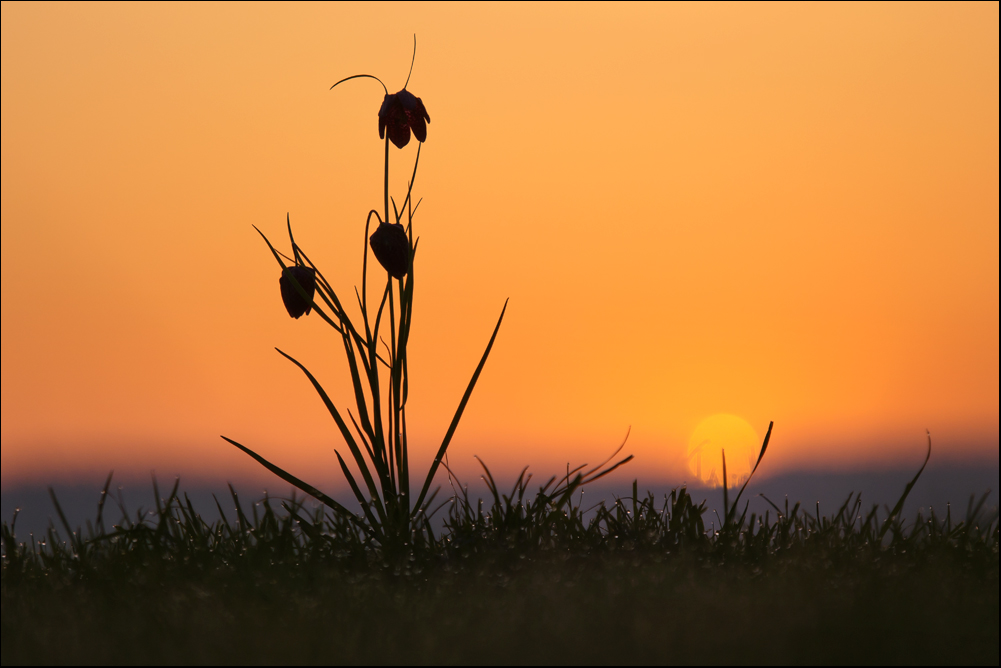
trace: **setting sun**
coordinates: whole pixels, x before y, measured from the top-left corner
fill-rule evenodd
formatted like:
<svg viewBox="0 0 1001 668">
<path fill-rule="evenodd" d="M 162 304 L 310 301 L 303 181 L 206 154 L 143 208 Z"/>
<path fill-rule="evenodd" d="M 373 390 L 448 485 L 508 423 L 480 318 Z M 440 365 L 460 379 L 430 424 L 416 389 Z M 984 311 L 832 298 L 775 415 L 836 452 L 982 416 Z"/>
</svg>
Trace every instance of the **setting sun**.
<svg viewBox="0 0 1001 668">
<path fill-rule="evenodd" d="M 735 415 L 721 413 L 710 416 L 701 421 L 693 432 L 688 444 L 687 459 L 690 474 L 704 485 L 711 487 L 720 487 L 723 483 L 722 455 L 726 453 L 726 462 L 728 485 L 734 487 L 743 483 L 750 474 L 761 447 L 761 441 L 756 431 L 746 420 Z"/>
</svg>

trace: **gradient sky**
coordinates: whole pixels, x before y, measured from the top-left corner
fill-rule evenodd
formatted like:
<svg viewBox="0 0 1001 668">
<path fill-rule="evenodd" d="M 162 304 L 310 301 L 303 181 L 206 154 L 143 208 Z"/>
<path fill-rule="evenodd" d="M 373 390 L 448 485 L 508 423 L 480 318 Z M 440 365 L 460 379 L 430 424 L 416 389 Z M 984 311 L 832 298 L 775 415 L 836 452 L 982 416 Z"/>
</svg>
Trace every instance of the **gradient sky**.
<svg viewBox="0 0 1001 668">
<path fill-rule="evenodd" d="M 83 5 L 3 3 L 2 25 L 2 482 L 53 481 L 80 475 L 253 475 L 258 466 L 218 437 L 226 433 L 315 484 L 338 485 L 335 428 L 303 375 L 274 351 L 276 345 L 306 362 L 342 406 L 351 397 L 339 343 L 317 317 L 291 321 L 281 304 L 275 264 L 252 224 L 287 248 L 283 222 L 288 211 L 299 242 L 345 296 L 359 283 L 364 217 L 381 204 L 382 152 L 376 116 L 384 92 L 370 79 L 327 88 L 351 73 L 374 73 L 397 91 L 406 79 L 415 32 L 419 49 L 409 89 L 423 99 L 432 118 L 415 191 L 423 200 L 414 225 L 421 239 L 411 356 L 412 396 L 408 410 L 415 472 L 424 467 L 440 441 L 506 297 L 511 299 L 504 326 L 449 453 L 454 465 L 472 470 L 475 454 L 501 472 L 529 465 L 543 473 L 605 458 L 630 428 L 631 477 L 685 479 L 689 442 L 710 415 L 736 415 L 760 436 L 776 421 L 768 470 L 919 463 L 929 428 L 940 458 L 997 458 L 999 390 L 998 4 L 542 5 Z M 393 152 L 391 188 L 401 200 L 416 147 Z"/>
</svg>

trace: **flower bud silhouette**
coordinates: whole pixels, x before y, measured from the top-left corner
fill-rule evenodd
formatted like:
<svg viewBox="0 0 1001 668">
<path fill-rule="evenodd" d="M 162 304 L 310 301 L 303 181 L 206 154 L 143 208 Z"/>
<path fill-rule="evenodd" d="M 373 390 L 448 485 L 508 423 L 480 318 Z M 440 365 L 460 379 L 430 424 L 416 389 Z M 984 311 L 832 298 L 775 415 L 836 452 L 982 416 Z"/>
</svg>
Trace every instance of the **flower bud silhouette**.
<svg viewBox="0 0 1001 668">
<path fill-rule="evenodd" d="M 380 139 L 384 138 L 388 128 L 390 141 L 398 148 L 403 148 L 409 143 L 411 130 L 419 142 L 425 142 L 427 135 L 426 122 L 430 123 L 430 118 L 421 99 L 404 89 L 394 94 L 386 94 L 378 115 Z"/>
<path fill-rule="evenodd" d="M 410 251 L 410 243 L 403 226 L 399 224 L 380 223 L 377 229 L 370 237 L 370 246 L 377 259 L 390 275 L 401 280 L 409 271 Z"/>
<path fill-rule="evenodd" d="M 311 312 L 313 296 L 316 288 L 315 269 L 298 265 L 284 268 L 280 280 L 281 295 L 285 306 L 290 316 L 296 319 L 303 315 L 307 315 Z M 308 295 L 309 299 L 305 300 L 296 288 L 293 277 Z"/>
</svg>

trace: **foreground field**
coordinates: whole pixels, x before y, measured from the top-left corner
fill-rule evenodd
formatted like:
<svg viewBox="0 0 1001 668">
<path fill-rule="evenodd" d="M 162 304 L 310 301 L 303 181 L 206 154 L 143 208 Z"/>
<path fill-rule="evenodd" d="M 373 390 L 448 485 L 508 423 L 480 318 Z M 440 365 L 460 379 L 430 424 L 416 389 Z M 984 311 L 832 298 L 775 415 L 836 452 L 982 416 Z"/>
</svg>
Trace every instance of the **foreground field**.
<svg viewBox="0 0 1001 668">
<path fill-rule="evenodd" d="M 3 590 L 2 663 L 554 663 L 841 663 L 994 664 L 998 662 L 998 588 L 996 560 L 993 573 L 978 572 L 950 557 L 909 560 L 814 562 L 802 555 L 761 568 L 647 554 L 579 555 L 544 553 L 465 565 L 458 573 L 446 569 L 402 579 L 383 572 L 363 574 L 316 568 L 295 572 L 282 567 L 263 567 L 253 572 L 134 572 L 71 585 L 42 582 Z"/>
<path fill-rule="evenodd" d="M 459 497 L 450 503 L 449 524 L 440 536 L 417 530 L 397 545 L 376 543 L 356 520 L 331 514 L 304 516 L 301 504 L 264 502 L 210 526 L 199 519 L 174 491 L 151 517 L 123 520 L 106 532 L 100 522 L 63 543 L 54 532 L 44 543 L 20 542 L 6 523 L 3 527 L 2 663 L 724 663 L 999 663 L 998 515 L 972 504 L 965 519 L 919 517 L 911 521 L 863 509 L 851 498 L 830 518 L 783 506 L 764 518 L 732 513 L 714 526 L 683 489 L 663 500 L 631 497 L 585 518 L 566 496 L 540 495 L 526 499 L 524 485 L 484 508 Z"/>
</svg>

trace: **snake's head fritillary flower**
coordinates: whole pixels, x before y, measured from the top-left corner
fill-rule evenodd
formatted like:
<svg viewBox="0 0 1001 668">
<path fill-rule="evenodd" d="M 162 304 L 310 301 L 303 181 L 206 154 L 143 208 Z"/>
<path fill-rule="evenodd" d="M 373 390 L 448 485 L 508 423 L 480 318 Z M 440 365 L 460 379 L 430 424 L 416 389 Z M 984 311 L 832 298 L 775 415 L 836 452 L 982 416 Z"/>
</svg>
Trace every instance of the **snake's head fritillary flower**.
<svg viewBox="0 0 1001 668">
<path fill-rule="evenodd" d="M 394 94 L 386 94 L 378 115 L 380 139 L 385 138 L 388 129 L 389 139 L 398 148 L 404 148 L 410 141 L 411 130 L 419 142 L 426 142 L 427 132 L 426 123 L 430 123 L 430 117 L 421 99 L 415 96 L 405 88 Z"/>
<path fill-rule="evenodd" d="M 299 265 L 284 268 L 280 280 L 280 289 L 283 302 L 290 316 L 296 319 L 303 315 L 307 315 L 311 312 L 313 296 L 315 292 L 316 284 L 315 270 L 313 268 Z M 293 278 L 306 293 L 310 299 L 305 300 L 296 288 Z"/>
<path fill-rule="evenodd" d="M 401 279 L 409 272 L 410 254 L 410 242 L 402 224 L 381 223 L 370 237 L 370 245 L 376 258 L 392 277 Z"/>
</svg>

